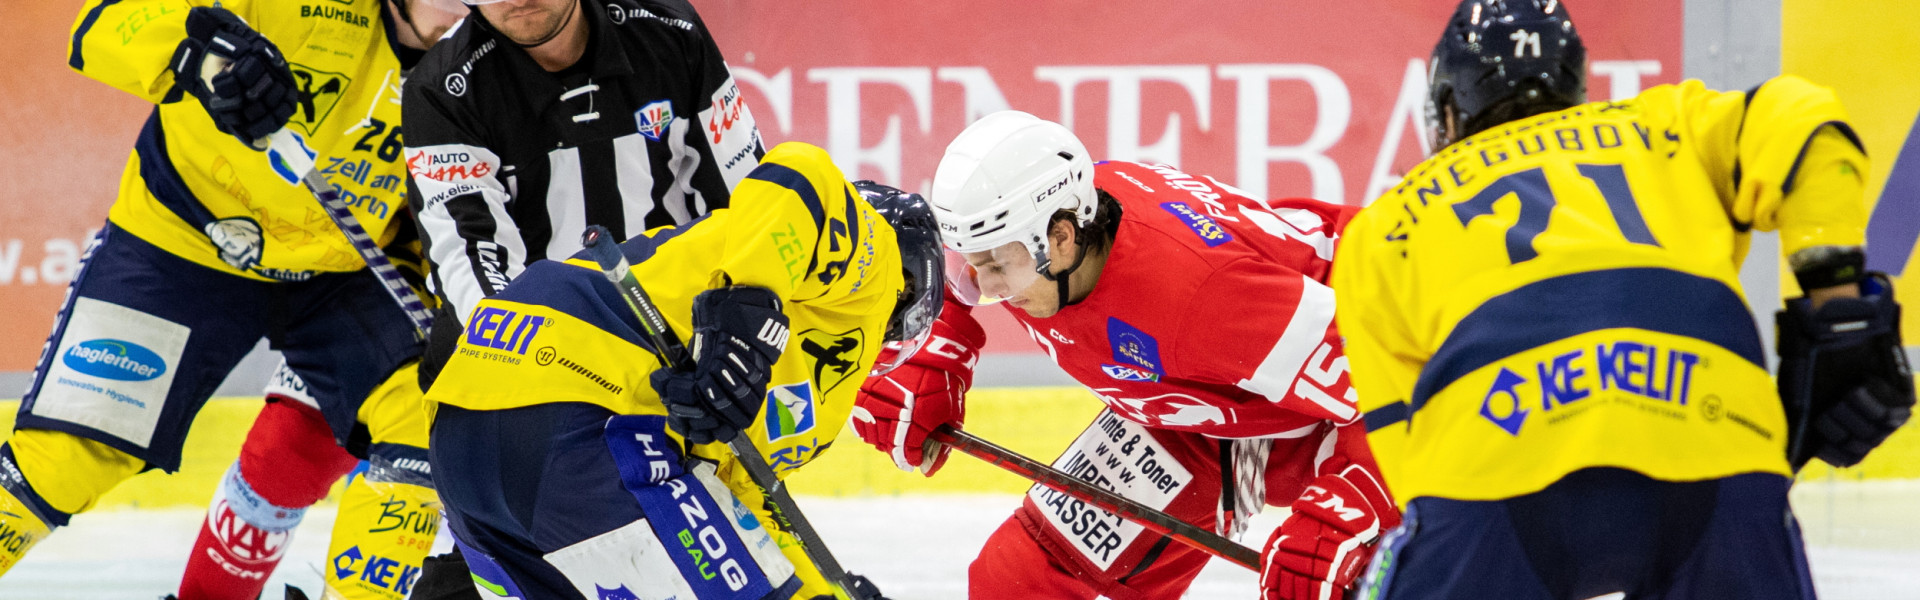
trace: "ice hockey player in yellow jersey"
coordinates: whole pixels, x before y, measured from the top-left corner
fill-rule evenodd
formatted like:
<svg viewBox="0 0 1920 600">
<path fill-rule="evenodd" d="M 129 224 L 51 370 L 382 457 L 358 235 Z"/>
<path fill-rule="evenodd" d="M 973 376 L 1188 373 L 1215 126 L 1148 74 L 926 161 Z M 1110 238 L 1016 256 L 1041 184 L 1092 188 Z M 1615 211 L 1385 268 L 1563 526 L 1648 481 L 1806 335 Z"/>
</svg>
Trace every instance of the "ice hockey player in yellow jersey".
<svg viewBox="0 0 1920 600">
<path fill-rule="evenodd" d="M 1624 591 L 1631 598 L 1812 599 L 1807 561 L 1786 500 L 1791 470 L 1810 456 L 1850 465 L 1905 421 L 1913 402 L 1911 379 L 1899 354 L 1896 310 L 1885 278 L 1863 273 L 1865 156 L 1834 93 L 1797 77 L 1779 76 L 1745 92 L 1716 92 L 1695 81 L 1652 88 L 1628 100 L 1586 103 L 1584 50 L 1565 3 L 1554 0 L 1465 0 L 1449 22 L 1432 58 L 1429 117 L 1434 153 L 1350 223 L 1334 261 L 1338 314 L 1372 447 L 1406 521 L 1386 538 L 1363 587 L 1363 598 L 1577 599 Z M 1776 231 L 1808 297 L 1790 301 L 1781 318 L 1783 373 L 1784 407 L 1736 277 L 1753 230 Z"/>
<path fill-rule="evenodd" d="M 883 343 L 900 342 L 906 356 L 924 342 L 943 300 L 942 255 L 931 209 L 920 196 L 869 182 L 847 183 L 822 149 L 794 141 L 774 148 L 733 192 L 731 204 L 682 226 L 656 228 L 621 245 L 633 273 L 679 339 L 691 340 L 692 370 L 663 370 L 638 318 L 596 263 L 583 252 L 563 262 L 538 261 L 497 294 L 480 301 L 451 359 L 426 397 L 434 411 L 431 459 L 452 529 L 479 586 L 496 596 L 526 598 L 674 597 L 691 600 L 832 597 L 837 590 L 818 573 L 723 442 L 743 434 L 781 477 L 810 462 L 832 444 L 852 410 L 855 393 L 873 369 Z"/>
<path fill-rule="evenodd" d="M 106 224 L 88 249 L 24 399 L 16 430 L 0 453 L 0 534 L 15 533 L 0 555 L 3 572 L 42 535 L 88 509 L 117 483 L 145 469 L 176 470 L 189 426 L 208 397 L 261 337 L 281 352 L 286 361 L 240 456 L 218 486 L 178 591 L 183 600 L 254 599 L 283 555 L 304 511 L 363 458 L 370 459 L 367 476 L 349 479 L 325 576 L 333 598 L 404 599 L 437 530 L 437 505 L 426 468 L 424 415 L 412 365 L 421 348 L 415 326 L 311 193 L 261 142 L 276 130 L 294 134 L 354 217 L 395 262 L 418 272 L 418 244 L 406 215 L 399 93 L 407 68 L 465 11 L 439 10 L 427 0 L 276 2 L 257 0 L 92 0 L 77 3 L 67 63 L 80 74 L 154 104 L 128 158 Z"/>
</svg>

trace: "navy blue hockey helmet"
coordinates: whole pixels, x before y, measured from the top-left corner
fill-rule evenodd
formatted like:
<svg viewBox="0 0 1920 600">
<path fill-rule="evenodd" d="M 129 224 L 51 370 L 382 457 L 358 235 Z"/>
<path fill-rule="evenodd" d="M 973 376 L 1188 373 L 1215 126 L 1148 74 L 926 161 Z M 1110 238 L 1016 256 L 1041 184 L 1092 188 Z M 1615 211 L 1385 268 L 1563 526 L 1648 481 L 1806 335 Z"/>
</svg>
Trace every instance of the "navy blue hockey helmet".
<svg viewBox="0 0 1920 600">
<path fill-rule="evenodd" d="M 1434 50 L 1429 67 L 1429 96 L 1426 110 L 1432 150 L 1436 153 L 1455 141 L 1507 121 L 1586 103 L 1586 52 L 1564 4 L 1558 0 L 1462 0 Z M 1444 108 L 1451 106 L 1458 131 L 1447 130 Z"/>
<path fill-rule="evenodd" d="M 852 183 L 856 190 L 893 228 L 899 248 L 901 261 L 909 280 L 892 314 L 885 337 L 886 341 L 899 343 L 893 360 L 888 364 L 875 364 L 874 374 L 882 374 L 901 364 L 924 344 L 943 306 L 945 283 L 945 262 L 937 223 L 930 205 L 922 196 L 878 183 L 864 180 Z"/>
</svg>

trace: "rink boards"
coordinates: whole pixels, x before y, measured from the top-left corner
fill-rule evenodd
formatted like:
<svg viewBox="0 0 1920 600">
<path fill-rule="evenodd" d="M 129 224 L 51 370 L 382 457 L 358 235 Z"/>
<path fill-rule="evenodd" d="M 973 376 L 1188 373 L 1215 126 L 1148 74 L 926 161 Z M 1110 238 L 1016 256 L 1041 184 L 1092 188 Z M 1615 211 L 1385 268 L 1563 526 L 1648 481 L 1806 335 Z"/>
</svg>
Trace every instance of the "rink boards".
<svg viewBox="0 0 1920 600">
<path fill-rule="evenodd" d="M 845 430 L 827 453 L 791 478 L 792 489 L 803 496 L 864 497 L 912 494 L 1017 494 L 1027 487 L 1026 481 L 965 455 L 955 453 L 937 477 L 929 478 L 897 470 L 890 460 Z M 225 398 L 209 402 L 194 425 L 185 448 L 181 471 L 170 475 L 155 471 L 144 473 L 118 486 L 101 501 L 99 509 L 204 506 L 219 476 L 231 464 L 262 401 L 252 398 Z M 1091 421 L 1100 408 L 1099 402 L 1082 388 L 1070 387 L 975 389 L 968 398 L 967 430 L 1048 463 Z M 1909 426 L 1898 433 L 1859 467 L 1836 470 L 1817 462 L 1801 473 L 1801 480 L 1920 479 L 1920 427 Z M 10 431 L 18 401 L 0 401 L 0 424 Z"/>
</svg>

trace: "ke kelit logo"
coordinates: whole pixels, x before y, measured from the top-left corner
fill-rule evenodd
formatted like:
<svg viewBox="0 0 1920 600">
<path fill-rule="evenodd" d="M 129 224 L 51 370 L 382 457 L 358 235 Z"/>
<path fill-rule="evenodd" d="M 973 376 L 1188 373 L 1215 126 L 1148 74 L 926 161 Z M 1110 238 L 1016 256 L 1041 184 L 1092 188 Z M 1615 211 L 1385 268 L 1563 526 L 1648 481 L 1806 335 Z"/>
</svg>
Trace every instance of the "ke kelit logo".
<svg viewBox="0 0 1920 600">
<path fill-rule="evenodd" d="M 355 579 L 383 590 L 393 591 L 403 597 L 408 595 L 421 573 L 421 567 L 403 564 L 397 560 L 376 555 L 363 554 L 358 546 L 354 546 L 331 558 L 331 566 L 337 579 L 343 581 Z"/>
<path fill-rule="evenodd" d="M 1112 351 L 1112 360 L 1125 365 L 1130 365 L 1157 375 L 1165 374 L 1158 352 L 1157 341 L 1151 336 L 1115 317 L 1108 317 L 1108 336 Z"/>
<path fill-rule="evenodd" d="M 1222 228 L 1212 219 L 1196 211 L 1190 206 L 1181 202 L 1167 202 L 1159 205 L 1164 209 L 1179 219 L 1198 235 L 1210 248 L 1232 241 L 1232 236 Z"/>
<path fill-rule="evenodd" d="M 1531 411 L 1524 406 L 1518 392 L 1518 387 L 1526 383 L 1526 379 L 1503 367 L 1497 375 L 1494 383 L 1483 400 L 1480 415 L 1511 435 L 1516 437 Z"/>
<path fill-rule="evenodd" d="M 542 327 L 550 323 L 551 319 L 542 316 L 518 313 L 514 311 L 494 306 L 480 308 L 466 330 L 466 340 L 469 345 L 513 352 L 520 355 L 525 355 L 529 346 Z"/>
<path fill-rule="evenodd" d="M 1640 405 L 1648 414 L 1684 419 L 1684 413 L 1662 405 L 1689 406 L 1693 371 L 1701 364 L 1701 357 L 1696 353 L 1631 341 L 1601 342 L 1590 348 L 1580 348 L 1534 363 L 1532 380 L 1505 367 L 1501 368 L 1483 399 L 1479 415 L 1516 437 L 1534 408 L 1547 412 L 1593 397 L 1596 392 L 1654 402 Z M 1538 401 L 1528 399 L 1537 394 Z"/>
<path fill-rule="evenodd" d="M 664 136 L 675 117 L 669 100 L 660 100 L 648 104 L 637 110 L 634 114 L 638 129 L 647 139 L 657 142 L 663 141 Z"/>
<path fill-rule="evenodd" d="M 154 379 L 166 372 L 166 362 L 156 353 L 140 345 L 126 341 L 110 339 L 96 339 L 82 342 L 70 348 L 62 359 L 66 366 L 83 374 L 120 381 L 146 381 Z"/>
<path fill-rule="evenodd" d="M 1100 369 L 1110 377 L 1117 380 L 1143 382 L 1156 382 L 1160 381 L 1160 375 L 1123 365 L 1103 364 Z"/>
<path fill-rule="evenodd" d="M 769 440 L 774 442 L 812 430 L 815 425 L 816 405 L 811 383 L 806 380 L 797 383 L 775 387 L 769 390 L 766 414 L 766 424 Z"/>
</svg>

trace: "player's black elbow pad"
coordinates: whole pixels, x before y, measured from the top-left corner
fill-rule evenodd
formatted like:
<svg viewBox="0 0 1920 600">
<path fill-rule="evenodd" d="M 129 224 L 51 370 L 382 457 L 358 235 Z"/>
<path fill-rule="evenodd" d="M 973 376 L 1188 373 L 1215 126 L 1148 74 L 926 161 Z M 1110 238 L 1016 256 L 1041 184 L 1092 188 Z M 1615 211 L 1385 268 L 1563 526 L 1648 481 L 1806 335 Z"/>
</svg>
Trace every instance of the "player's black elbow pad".
<svg viewBox="0 0 1920 600">
<path fill-rule="evenodd" d="M 1900 306 L 1894 299 L 1890 281 L 1883 274 L 1871 273 L 1860 282 L 1861 298 L 1830 299 L 1816 311 L 1807 297 L 1791 299 L 1777 316 L 1780 371 L 1777 382 L 1791 429 L 1787 456 L 1796 470 L 1815 456 L 1838 467 L 1854 465 L 1910 418 L 1915 401 L 1913 379 L 1900 339 Z"/>
</svg>

